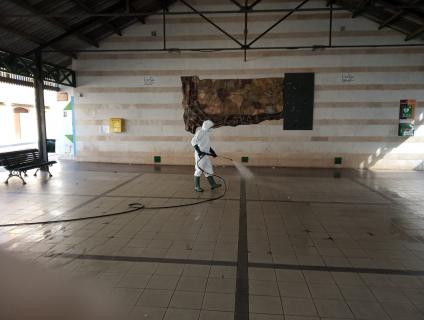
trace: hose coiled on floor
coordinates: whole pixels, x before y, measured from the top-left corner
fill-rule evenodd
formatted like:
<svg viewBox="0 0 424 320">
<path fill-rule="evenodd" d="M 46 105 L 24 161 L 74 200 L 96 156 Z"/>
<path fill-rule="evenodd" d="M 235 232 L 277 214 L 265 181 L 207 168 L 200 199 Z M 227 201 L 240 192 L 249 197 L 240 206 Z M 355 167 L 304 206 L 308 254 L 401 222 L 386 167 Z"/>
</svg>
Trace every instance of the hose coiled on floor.
<svg viewBox="0 0 424 320">
<path fill-rule="evenodd" d="M 199 161 L 203 158 L 200 158 L 196 164 L 199 169 L 205 174 L 219 178 L 222 182 L 224 187 L 224 192 L 220 195 L 216 197 L 204 199 L 197 201 L 184 204 L 164 206 L 145 207 L 143 203 L 139 202 L 129 203 L 128 205 L 129 209 L 124 211 L 98 215 L 83 217 L 64 219 L 52 220 L 29 222 L 14 223 L 4 224 L 0 224 L 0 227 L 14 227 L 23 226 L 40 225 L 44 225 L 60 223 L 81 221 L 95 219 L 104 218 L 127 214 L 139 211 L 142 209 L 148 210 L 152 210 L 167 209 L 184 207 L 196 205 L 217 200 L 222 198 L 226 195 L 227 187 L 224 178 L 218 175 L 209 173 L 204 170 L 199 165 Z"/>
</svg>

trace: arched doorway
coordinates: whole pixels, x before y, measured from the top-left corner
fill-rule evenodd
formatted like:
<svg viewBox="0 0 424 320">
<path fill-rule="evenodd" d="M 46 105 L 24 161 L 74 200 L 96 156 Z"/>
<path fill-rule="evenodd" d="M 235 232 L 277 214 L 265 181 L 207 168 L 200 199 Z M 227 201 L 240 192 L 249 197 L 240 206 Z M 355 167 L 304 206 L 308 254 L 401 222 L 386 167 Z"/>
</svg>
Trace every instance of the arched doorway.
<svg viewBox="0 0 424 320">
<path fill-rule="evenodd" d="M 25 117 L 29 112 L 28 108 L 20 107 L 16 107 L 13 109 L 14 115 L 14 116 L 15 137 L 16 141 L 20 141 L 22 138 L 22 125 L 24 125 L 26 121 L 27 117 Z"/>
</svg>

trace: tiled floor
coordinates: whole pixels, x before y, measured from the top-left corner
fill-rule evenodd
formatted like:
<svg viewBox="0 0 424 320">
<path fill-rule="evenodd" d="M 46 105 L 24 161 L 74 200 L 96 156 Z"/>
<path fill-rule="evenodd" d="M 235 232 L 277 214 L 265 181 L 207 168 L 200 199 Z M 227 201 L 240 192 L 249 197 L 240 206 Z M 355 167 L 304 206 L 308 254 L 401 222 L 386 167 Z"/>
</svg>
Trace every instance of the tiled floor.
<svg viewBox="0 0 424 320">
<path fill-rule="evenodd" d="M 424 319 L 424 172 L 371 172 L 256 168 L 252 179 L 242 179 L 230 168 L 217 168 L 217 172 L 225 177 L 228 191 L 222 199 L 193 206 L 163 209 L 145 209 L 124 215 L 65 223 L 0 228 L 0 242 L 3 249 L 14 253 L 27 261 L 92 281 L 123 306 L 129 319 L 248 319 L 266 320 L 361 319 Z M 0 224 L 92 216 L 127 210 L 129 203 L 141 202 L 147 207 L 183 204 L 219 195 L 221 191 L 198 194 L 192 191 L 192 169 L 187 167 L 159 167 L 64 162 L 53 167 L 53 179 L 29 176 L 25 186 L 17 179 L 12 179 L 9 185 L 0 185 Z M 0 177 L 5 179 L 7 173 L 2 171 Z"/>
</svg>

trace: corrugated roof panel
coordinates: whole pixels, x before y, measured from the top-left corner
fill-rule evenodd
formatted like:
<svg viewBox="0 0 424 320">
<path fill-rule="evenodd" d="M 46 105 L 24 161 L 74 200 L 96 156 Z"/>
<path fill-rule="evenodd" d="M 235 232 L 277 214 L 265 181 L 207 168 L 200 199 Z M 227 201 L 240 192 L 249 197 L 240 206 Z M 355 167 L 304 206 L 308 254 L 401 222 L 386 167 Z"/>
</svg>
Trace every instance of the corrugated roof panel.
<svg viewBox="0 0 424 320">
<path fill-rule="evenodd" d="M 6 32 L 4 32 L 1 28 L 0 30 L 0 48 L 4 50 L 11 51 L 19 54 L 23 54 L 35 48 L 36 44 L 27 40 L 21 38 L 13 34 Z"/>
</svg>

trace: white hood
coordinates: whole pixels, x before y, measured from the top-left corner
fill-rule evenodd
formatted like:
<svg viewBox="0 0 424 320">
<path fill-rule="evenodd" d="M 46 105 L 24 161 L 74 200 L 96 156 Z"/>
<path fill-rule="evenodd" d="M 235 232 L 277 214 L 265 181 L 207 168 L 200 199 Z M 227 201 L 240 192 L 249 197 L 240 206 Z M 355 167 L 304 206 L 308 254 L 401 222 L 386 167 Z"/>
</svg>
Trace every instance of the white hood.
<svg viewBox="0 0 424 320">
<path fill-rule="evenodd" d="M 211 129 L 214 125 L 214 123 L 212 121 L 208 120 L 207 120 L 203 122 L 202 126 L 202 130 L 207 130 L 207 131 Z"/>
</svg>

